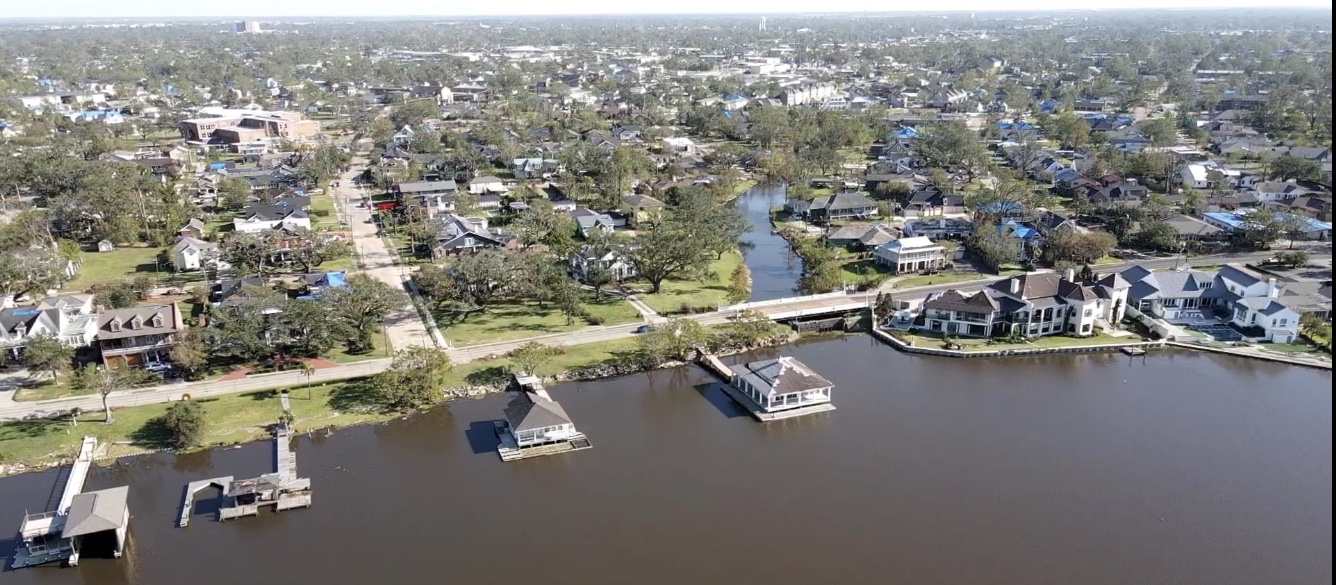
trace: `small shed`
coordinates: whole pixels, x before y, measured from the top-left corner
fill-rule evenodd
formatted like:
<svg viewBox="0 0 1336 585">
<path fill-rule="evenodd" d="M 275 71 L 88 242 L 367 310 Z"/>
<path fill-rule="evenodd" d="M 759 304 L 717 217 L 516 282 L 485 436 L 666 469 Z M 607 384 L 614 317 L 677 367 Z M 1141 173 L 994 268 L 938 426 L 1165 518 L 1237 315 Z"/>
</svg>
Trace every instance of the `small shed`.
<svg viewBox="0 0 1336 585">
<path fill-rule="evenodd" d="M 115 244 L 108 240 L 104 239 L 97 242 L 96 247 L 98 252 L 110 252 L 116 250 Z"/>
</svg>

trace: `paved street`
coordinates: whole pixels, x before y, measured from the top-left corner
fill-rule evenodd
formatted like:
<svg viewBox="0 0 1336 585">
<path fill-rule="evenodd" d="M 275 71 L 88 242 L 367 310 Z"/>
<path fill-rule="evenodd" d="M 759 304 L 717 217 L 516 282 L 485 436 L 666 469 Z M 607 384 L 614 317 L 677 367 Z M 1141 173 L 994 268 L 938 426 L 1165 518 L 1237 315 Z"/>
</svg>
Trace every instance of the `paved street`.
<svg viewBox="0 0 1336 585">
<path fill-rule="evenodd" d="M 303 385 L 307 381 L 300 372 L 283 372 L 250 377 L 238 381 L 173 384 L 113 394 L 110 401 L 115 408 L 176 400 L 186 393 L 199 397 Z M 552 346 L 563 345 L 567 346 L 608 341 L 632 337 L 641 323 L 591 327 L 572 332 L 546 335 L 448 350 L 454 363 L 464 363 L 494 355 L 500 356 L 530 341 L 538 341 Z M 99 396 L 83 396 L 42 402 L 22 402 L 0 401 L 0 421 L 60 413 L 76 407 L 86 410 L 101 409 Z M 817 298 L 797 298 L 781 303 L 756 307 L 765 314 L 787 314 L 799 311 L 819 311 L 823 308 L 851 308 L 871 303 L 877 292 L 861 292 L 844 295 L 824 295 Z M 326 382 L 368 376 L 388 368 L 390 359 L 376 359 L 349 365 L 318 369 L 311 381 Z M 968 291 L 979 290 L 997 278 L 894 290 L 894 294 L 903 298 L 919 298 L 949 289 Z M 1120 271 L 1135 264 L 1157 268 L 1172 268 L 1176 262 L 1173 258 L 1112 264 L 1099 267 L 1100 272 Z M 1193 259 L 1196 264 L 1254 262 L 1270 257 L 1268 253 Z M 732 313 L 714 312 L 687 317 L 708 325 L 724 324 Z M 420 338 L 410 333 L 399 338 L 412 343 L 425 338 L 425 329 L 410 305 L 407 310 L 423 333 Z M 411 325 L 399 324 L 399 332 L 412 331 Z M 389 275 L 398 279 L 397 269 Z"/>
<path fill-rule="evenodd" d="M 377 226 L 371 222 L 372 210 L 357 206 L 363 194 L 355 187 L 353 179 L 361 173 L 367 163 L 365 159 L 354 159 L 350 171 L 339 178 L 340 186 L 331 190 L 339 214 L 347 223 L 352 235 L 352 240 L 363 264 L 363 272 L 390 285 L 397 290 L 404 290 L 406 271 L 404 267 L 395 265 L 393 256 L 377 233 Z M 392 348 L 401 348 L 411 345 L 432 345 L 431 335 L 413 305 L 405 295 L 404 305 L 397 311 L 386 318 L 386 331 Z"/>
</svg>

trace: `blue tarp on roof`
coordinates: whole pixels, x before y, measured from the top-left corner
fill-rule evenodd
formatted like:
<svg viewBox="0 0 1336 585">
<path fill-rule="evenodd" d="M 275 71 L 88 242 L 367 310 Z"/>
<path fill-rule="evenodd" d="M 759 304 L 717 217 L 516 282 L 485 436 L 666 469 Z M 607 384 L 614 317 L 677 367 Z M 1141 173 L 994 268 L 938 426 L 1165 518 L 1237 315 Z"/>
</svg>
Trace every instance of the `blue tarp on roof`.
<svg viewBox="0 0 1336 585">
<path fill-rule="evenodd" d="M 1207 219 L 1213 220 L 1234 230 L 1246 229 L 1250 225 L 1251 221 L 1246 215 L 1230 212 L 1207 212 L 1202 214 Z M 1308 231 L 1330 231 L 1332 228 L 1332 224 L 1328 222 L 1324 222 L 1308 217 L 1302 217 L 1307 221 Z M 1285 214 L 1277 212 L 1273 219 L 1280 220 L 1285 219 Z"/>
<path fill-rule="evenodd" d="M 215 163 L 210 163 L 209 168 L 211 170 L 218 170 L 225 169 L 227 165 L 225 162 L 213 162 Z"/>
<path fill-rule="evenodd" d="M 911 139 L 919 137 L 919 132 L 916 128 L 910 127 L 904 127 L 894 133 L 893 136 L 898 139 Z"/>
<path fill-rule="evenodd" d="M 1005 228 L 1010 228 L 1016 237 L 1026 240 L 1039 236 L 1038 231 L 1026 225 L 1013 221 L 1009 221 L 1004 224 L 997 227 L 998 233 L 1003 234 Z"/>
<path fill-rule="evenodd" d="M 728 94 L 723 97 L 724 100 L 733 100 L 746 99 L 745 97 L 739 94 L 733 93 L 735 94 Z"/>
<path fill-rule="evenodd" d="M 339 287 L 347 286 L 346 281 L 346 271 L 339 271 L 337 272 L 331 272 L 326 274 L 324 281 L 324 286 Z"/>
</svg>

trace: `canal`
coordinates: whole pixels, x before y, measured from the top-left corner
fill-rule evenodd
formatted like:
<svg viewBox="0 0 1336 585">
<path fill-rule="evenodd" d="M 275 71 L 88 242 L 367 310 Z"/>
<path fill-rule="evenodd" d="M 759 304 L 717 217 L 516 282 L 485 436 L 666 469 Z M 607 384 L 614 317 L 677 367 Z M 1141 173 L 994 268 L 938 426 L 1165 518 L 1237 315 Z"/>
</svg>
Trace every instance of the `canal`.
<svg viewBox="0 0 1336 585">
<path fill-rule="evenodd" d="M 742 237 L 742 251 L 753 280 L 752 301 L 768 300 L 792 296 L 802 275 L 802 263 L 784 238 L 774 233 L 770 220 L 771 210 L 786 203 L 786 186 L 757 184 L 735 200 L 735 205 L 742 210 L 752 229 Z"/>
<path fill-rule="evenodd" d="M 720 584 L 908 583 L 919 584 L 1312 584 L 1332 581 L 1332 381 L 1330 373 L 1198 353 L 1166 353 L 1136 360 L 1117 354 L 963 361 L 901 354 L 863 335 L 813 340 L 732 360 L 787 354 L 799 358 L 834 382 L 837 411 L 763 426 L 743 415 L 698 367 L 678 368 L 550 389 L 594 444 L 592 450 L 513 463 L 499 462 L 490 430 L 506 399 L 497 395 L 379 426 L 346 429 L 298 438 L 299 469 L 314 480 L 314 508 L 219 524 L 202 508 L 188 529 L 173 527 L 183 486 L 191 478 L 262 473 L 270 467 L 267 442 L 183 456 L 148 455 L 93 472 L 89 489 L 130 483 L 132 521 L 130 554 L 118 561 L 85 559 L 80 567 L 0 573 L 4 585 L 56 585 L 296 583 L 345 584 L 385 583 Z M 0 520 L 15 528 L 23 513 L 45 503 L 55 472 L 0 478 Z"/>
</svg>

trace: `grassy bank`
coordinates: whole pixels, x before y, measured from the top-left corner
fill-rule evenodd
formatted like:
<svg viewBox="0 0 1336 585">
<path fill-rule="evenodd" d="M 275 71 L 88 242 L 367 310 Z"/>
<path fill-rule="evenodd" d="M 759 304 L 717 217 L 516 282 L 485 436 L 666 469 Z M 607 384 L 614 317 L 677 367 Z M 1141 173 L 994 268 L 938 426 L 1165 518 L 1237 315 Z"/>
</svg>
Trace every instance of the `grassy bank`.
<svg viewBox="0 0 1336 585">
<path fill-rule="evenodd" d="M 104 424 L 102 412 L 88 412 L 78 417 L 78 426 L 71 426 L 70 417 L 0 423 L 0 466 L 42 466 L 73 456 L 78 448 L 78 438 L 83 435 L 96 435 L 102 443 L 114 443 L 106 454 L 115 457 L 167 448 L 167 436 L 157 421 L 171 404 L 164 403 L 117 409 L 112 424 Z M 291 390 L 295 427 L 298 432 L 333 426 L 337 427 L 382 422 L 403 414 L 381 410 L 374 401 L 366 380 L 352 380 L 336 383 L 294 386 Z M 201 449 L 268 438 L 269 425 L 275 424 L 280 412 L 275 389 L 199 400 L 205 411 L 206 429 Z M 563 350 L 539 371 L 546 376 L 616 361 L 635 350 L 635 338 L 574 346 Z M 446 380 L 445 389 L 503 383 L 509 379 L 512 364 L 505 358 L 460 364 L 453 369 Z"/>
<path fill-rule="evenodd" d="M 555 304 L 549 303 L 542 307 L 535 301 L 503 302 L 492 306 L 484 313 L 475 313 L 459 321 L 453 314 L 439 313 L 434 316 L 444 336 L 457 346 L 464 346 L 531 337 L 539 335 L 575 331 L 591 325 L 585 319 L 577 318 L 569 324 L 567 318 Z M 624 299 L 608 295 L 596 300 L 594 294 L 590 292 L 585 295 L 582 305 L 594 322 L 605 325 L 622 324 L 640 320 L 639 313 Z"/>
<path fill-rule="evenodd" d="M 712 263 L 710 267 L 711 277 L 703 281 L 672 279 L 663 281 L 660 292 L 652 294 L 640 294 L 636 296 L 656 311 L 660 313 L 668 314 L 681 312 L 684 307 L 704 308 L 714 308 L 727 305 L 728 284 L 733 272 L 743 261 L 741 253 L 735 250 L 724 254 L 722 258 Z M 636 287 L 647 291 L 649 288 L 647 284 L 637 282 Z"/>
</svg>

